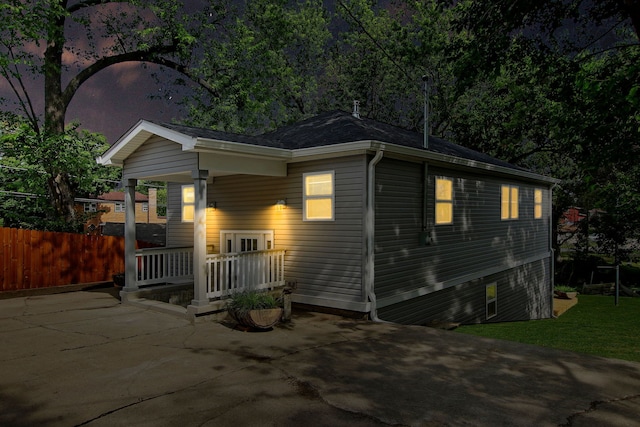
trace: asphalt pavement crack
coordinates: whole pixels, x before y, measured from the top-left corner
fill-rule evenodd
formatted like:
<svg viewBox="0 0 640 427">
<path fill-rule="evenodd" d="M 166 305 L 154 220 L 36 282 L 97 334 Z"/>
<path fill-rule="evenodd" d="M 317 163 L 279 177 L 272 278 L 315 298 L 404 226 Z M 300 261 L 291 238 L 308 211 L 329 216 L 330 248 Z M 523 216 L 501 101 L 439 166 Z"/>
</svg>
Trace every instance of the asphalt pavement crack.
<svg viewBox="0 0 640 427">
<path fill-rule="evenodd" d="M 598 410 L 602 405 L 612 403 L 625 401 L 640 398 L 640 394 L 635 395 L 626 396 L 619 398 L 604 400 L 592 401 L 587 409 L 573 414 L 568 417 L 566 423 L 558 425 L 560 427 L 569 427 L 573 426 L 574 420 L 579 417 L 594 411 Z"/>
<path fill-rule="evenodd" d="M 382 425 L 396 427 L 407 427 L 402 424 L 391 424 L 383 420 L 372 415 L 338 406 L 333 404 L 323 397 L 319 390 L 312 383 L 300 379 L 285 372 L 283 368 L 279 368 L 284 375 L 286 380 L 296 391 L 298 395 L 306 399 L 318 401 L 329 407 L 333 408 L 341 412 L 347 413 L 373 422 L 377 425 Z"/>
</svg>

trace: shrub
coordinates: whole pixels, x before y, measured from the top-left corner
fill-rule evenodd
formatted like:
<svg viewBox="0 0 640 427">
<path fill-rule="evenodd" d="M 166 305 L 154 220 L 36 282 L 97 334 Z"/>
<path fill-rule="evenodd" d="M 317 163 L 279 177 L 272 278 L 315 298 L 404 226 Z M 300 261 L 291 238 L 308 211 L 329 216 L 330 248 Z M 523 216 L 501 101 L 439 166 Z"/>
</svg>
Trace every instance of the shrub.
<svg viewBox="0 0 640 427">
<path fill-rule="evenodd" d="M 281 300 L 268 293 L 251 290 L 246 290 L 234 294 L 227 305 L 228 310 L 232 310 L 238 312 L 247 312 L 252 310 L 276 308 L 281 306 Z"/>
</svg>

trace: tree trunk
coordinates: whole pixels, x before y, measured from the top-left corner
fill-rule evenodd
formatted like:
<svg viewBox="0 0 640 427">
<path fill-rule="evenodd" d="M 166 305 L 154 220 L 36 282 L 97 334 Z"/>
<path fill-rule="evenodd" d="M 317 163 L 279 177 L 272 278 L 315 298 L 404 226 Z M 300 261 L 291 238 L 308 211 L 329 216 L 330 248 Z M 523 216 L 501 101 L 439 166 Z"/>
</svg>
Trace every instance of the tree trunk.
<svg viewBox="0 0 640 427">
<path fill-rule="evenodd" d="M 67 104 L 64 100 L 62 86 L 62 59 L 65 39 L 64 35 L 65 15 L 52 12 L 50 20 L 49 31 L 47 37 L 47 45 L 44 56 L 45 115 L 44 138 L 64 134 Z M 73 222 L 76 218 L 76 213 L 74 207 L 74 195 L 71 187 L 70 178 L 67 172 L 44 166 L 50 172 L 47 181 L 49 194 L 52 206 L 58 217 L 63 218 L 68 222 Z M 51 7 L 66 8 L 66 0 L 60 0 L 57 5 Z"/>
</svg>

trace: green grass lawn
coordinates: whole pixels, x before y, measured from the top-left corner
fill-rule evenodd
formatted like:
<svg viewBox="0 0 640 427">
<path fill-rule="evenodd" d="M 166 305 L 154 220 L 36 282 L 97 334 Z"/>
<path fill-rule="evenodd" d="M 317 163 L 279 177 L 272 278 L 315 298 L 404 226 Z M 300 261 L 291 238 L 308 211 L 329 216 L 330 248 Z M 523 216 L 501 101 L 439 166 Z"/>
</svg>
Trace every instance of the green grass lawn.
<svg viewBox="0 0 640 427">
<path fill-rule="evenodd" d="M 580 295 L 578 304 L 573 307 L 556 319 L 461 326 L 456 331 L 473 335 L 514 341 L 607 357 L 640 362 L 640 298 L 620 297 L 618 306 L 614 306 L 614 297 L 604 296 Z"/>
</svg>

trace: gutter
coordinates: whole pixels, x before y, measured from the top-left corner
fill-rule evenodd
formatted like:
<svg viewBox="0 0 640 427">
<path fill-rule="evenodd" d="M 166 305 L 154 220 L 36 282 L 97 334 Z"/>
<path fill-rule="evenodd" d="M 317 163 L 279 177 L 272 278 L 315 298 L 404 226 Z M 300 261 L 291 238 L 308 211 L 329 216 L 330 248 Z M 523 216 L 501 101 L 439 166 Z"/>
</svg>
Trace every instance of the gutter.
<svg viewBox="0 0 640 427">
<path fill-rule="evenodd" d="M 553 246 L 554 227 L 558 224 L 554 224 L 553 217 L 553 191 L 558 185 L 558 183 L 554 183 L 550 188 L 548 205 L 549 209 L 549 250 L 551 255 L 550 260 L 550 269 L 549 267 L 550 275 L 550 284 L 551 288 L 550 293 L 550 318 L 554 318 L 554 312 L 553 308 L 554 300 L 555 276 L 555 260 L 556 255 Z"/>
<path fill-rule="evenodd" d="M 383 157 L 385 147 L 383 143 L 378 149 L 373 159 L 368 163 L 367 188 L 367 208 L 365 222 L 366 248 L 366 256 L 364 276 L 365 300 L 370 302 L 370 315 L 372 321 L 379 322 L 383 321 L 377 317 L 376 297 L 374 289 L 375 271 L 375 176 L 375 167 Z"/>
</svg>

